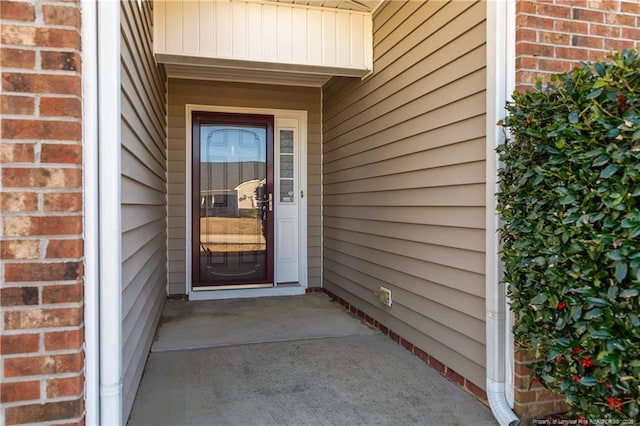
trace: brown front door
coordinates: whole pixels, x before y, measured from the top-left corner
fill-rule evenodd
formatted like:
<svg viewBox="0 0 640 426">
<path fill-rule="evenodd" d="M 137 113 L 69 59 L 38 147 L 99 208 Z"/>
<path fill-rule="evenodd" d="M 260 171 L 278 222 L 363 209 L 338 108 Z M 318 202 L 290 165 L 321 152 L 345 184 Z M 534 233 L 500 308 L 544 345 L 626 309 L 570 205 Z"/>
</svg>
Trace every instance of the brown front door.
<svg viewBox="0 0 640 426">
<path fill-rule="evenodd" d="M 192 224 L 192 277 L 193 287 L 228 286 L 267 286 L 273 284 L 273 136 L 274 120 L 272 116 L 195 112 L 192 116 L 193 165 Z"/>
</svg>

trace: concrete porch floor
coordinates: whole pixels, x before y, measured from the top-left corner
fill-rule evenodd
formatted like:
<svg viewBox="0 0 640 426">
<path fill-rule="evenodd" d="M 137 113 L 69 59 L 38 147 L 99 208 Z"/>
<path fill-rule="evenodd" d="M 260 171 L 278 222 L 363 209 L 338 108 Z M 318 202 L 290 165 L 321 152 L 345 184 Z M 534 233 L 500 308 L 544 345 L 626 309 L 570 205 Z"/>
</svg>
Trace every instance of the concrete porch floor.
<svg viewBox="0 0 640 426">
<path fill-rule="evenodd" d="M 495 420 L 487 407 L 385 336 L 349 314 L 323 294 L 317 293 L 304 296 L 198 302 L 167 301 L 128 424 L 132 426 L 143 425 L 451 425 L 496 425 Z"/>
</svg>

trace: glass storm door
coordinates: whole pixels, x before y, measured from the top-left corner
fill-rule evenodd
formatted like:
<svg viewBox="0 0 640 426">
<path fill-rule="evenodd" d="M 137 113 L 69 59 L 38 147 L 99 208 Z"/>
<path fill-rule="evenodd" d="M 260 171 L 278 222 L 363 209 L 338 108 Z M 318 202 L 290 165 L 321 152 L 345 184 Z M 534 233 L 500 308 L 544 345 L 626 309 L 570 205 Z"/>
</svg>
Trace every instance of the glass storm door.
<svg viewBox="0 0 640 426">
<path fill-rule="evenodd" d="M 193 163 L 192 278 L 193 287 L 249 286 L 254 287 L 272 286 L 273 279 L 273 116 L 195 112 L 192 117 Z"/>
</svg>

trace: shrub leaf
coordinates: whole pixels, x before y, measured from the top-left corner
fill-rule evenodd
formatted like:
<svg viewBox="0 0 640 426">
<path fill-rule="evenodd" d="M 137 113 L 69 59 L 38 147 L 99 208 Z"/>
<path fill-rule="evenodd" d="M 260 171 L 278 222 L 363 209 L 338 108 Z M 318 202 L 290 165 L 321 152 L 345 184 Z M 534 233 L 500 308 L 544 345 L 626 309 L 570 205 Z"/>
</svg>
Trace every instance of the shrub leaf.
<svg viewBox="0 0 640 426">
<path fill-rule="evenodd" d="M 608 166 L 600 173 L 600 177 L 603 178 L 607 179 L 609 178 L 617 172 L 619 168 L 619 166 L 615 164 L 612 164 Z"/>
<path fill-rule="evenodd" d="M 615 271 L 615 275 L 616 279 L 619 283 L 623 281 L 626 278 L 628 270 L 628 265 L 625 263 L 618 263 L 616 266 Z"/>
</svg>

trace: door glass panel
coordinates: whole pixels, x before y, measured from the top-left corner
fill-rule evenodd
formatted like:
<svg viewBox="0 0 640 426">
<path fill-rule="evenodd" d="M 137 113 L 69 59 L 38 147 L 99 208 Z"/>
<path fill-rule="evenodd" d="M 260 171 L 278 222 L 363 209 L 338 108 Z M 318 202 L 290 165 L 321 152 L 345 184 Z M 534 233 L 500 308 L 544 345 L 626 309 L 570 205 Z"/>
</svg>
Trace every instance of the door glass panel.
<svg viewBox="0 0 640 426">
<path fill-rule="evenodd" d="M 294 163 L 293 156 L 289 154 L 281 154 L 280 159 L 280 178 L 286 178 L 293 179 L 294 167 Z"/>
<path fill-rule="evenodd" d="M 279 202 L 290 203 L 295 201 L 294 194 L 294 172 L 295 168 L 294 163 L 294 132 L 291 130 L 280 130 L 280 142 L 279 171 Z"/>
<path fill-rule="evenodd" d="M 293 154 L 293 130 L 280 130 L 280 152 L 283 153 Z"/>
<path fill-rule="evenodd" d="M 201 124 L 200 131 L 200 251 L 199 271 L 200 282 L 210 285 L 241 283 L 259 283 L 267 280 L 267 248 L 266 239 L 268 199 L 266 190 L 267 166 L 267 127 L 259 125 L 229 125 Z"/>
<path fill-rule="evenodd" d="M 281 180 L 280 187 L 280 198 L 281 202 L 292 202 L 294 193 L 293 190 L 293 181 L 291 180 Z"/>
</svg>

